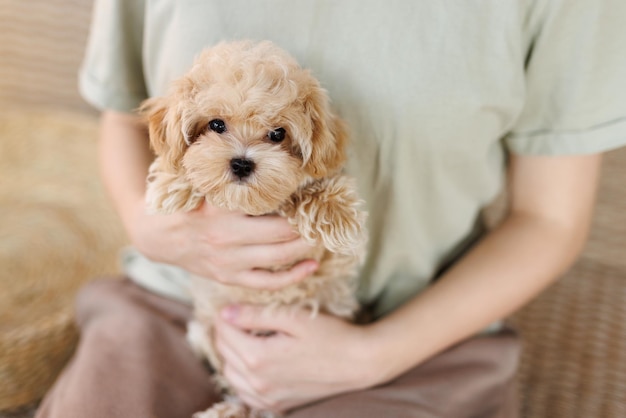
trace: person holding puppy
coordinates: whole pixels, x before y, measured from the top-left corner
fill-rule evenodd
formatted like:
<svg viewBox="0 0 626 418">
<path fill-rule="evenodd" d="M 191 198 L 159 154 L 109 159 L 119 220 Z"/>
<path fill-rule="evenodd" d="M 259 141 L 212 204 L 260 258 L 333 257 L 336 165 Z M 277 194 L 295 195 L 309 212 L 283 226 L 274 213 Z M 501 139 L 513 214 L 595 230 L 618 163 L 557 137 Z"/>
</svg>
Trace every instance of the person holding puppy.
<svg viewBox="0 0 626 418">
<path fill-rule="evenodd" d="M 78 352 L 38 410 L 39 417 L 187 417 L 219 400 L 206 371 L 184 341 L 185 322 L 191 317 L 186 286 L 189 272 L 231 285 L 262 289 L 303 281 L 318 267 L 315 261 L 303 259 L 309 248 L 284 219 L 277 216 L 253 217 L 205 204 L 191 212 L 152 216 L 145 212 L 145 181 L 151 158 L 145 124 L 131 112 L 147 97 L 162 95 L 169 82 L 184 73 L 200 49 L 226 39 L 268 39 L 288 50 L 321 81 L 352 133 L 347 173 L 355 177 L 369 215 L 370 244 L 360 275 L 358 297 L 370 320 L 355 325 L 323 314 L 312 320 L 307 312 L 260 314 L 258 306 L 230 305 L 221 312 L 216 331 L 217 346 L 225 362 L 225 374 L 246 404 L 296 417 L 425 417 L 517 417 L 514 379 L 519 353 L 519 338 L 499 322 L 538 294 L 568 268 L 582 249 L 589 225 L 603 152 L 626 144 L 626 96 L 614 93 L 624 87 L 626 32 L 621 28 L 626 6 L 616 0 L 599 1 L 583 9 L 563 1 L 501 2 L 478 9 L 474 3 L 277 1 L 249 3 L 242 0 L 191 2 L 97 1 L 90 42 L 80 79 L 84 97 L 102 110 L 100 152 L 103 177 L 136 250 L 126 253 L 127 281 L 95 281 L 84 288 L 77 299 L 77 319 L 82 332 Z M 509 210 L 497 227 L 488 231 L 480 212 L 507 183 Z M 292 263 L 291 270 L 272 272 L 270 267 Z M 271 337 L 255 337 L 254 330 L 276 331 Z"/>
</svg>

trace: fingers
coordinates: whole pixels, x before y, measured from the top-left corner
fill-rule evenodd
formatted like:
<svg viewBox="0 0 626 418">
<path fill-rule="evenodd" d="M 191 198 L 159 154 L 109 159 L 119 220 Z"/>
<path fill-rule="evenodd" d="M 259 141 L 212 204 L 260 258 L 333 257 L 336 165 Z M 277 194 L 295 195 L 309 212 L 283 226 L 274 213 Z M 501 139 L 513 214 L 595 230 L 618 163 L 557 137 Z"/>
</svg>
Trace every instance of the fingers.
<svg viewBox="0 0 626 418">
<path fill-rule="evenodd" d="M 219 328 L 224 331 L 223 333 L 226 343 L 235 344 L 241 343 L 241 339 L 249 337 L 245 334 L 240 333 L 244 331 L 259 331 L 264 330 L 276 332 L 279 336 L 295 336 L 302 325 L 302 320 L 311 318 L 309 311 L 287 307 L 279 307 L 268 310 L 265 306 L 244 304 L 242 305 L 235 304 L 229 305 L 222 309 L 219 318 L 232 326 L 223 325 Z M 274 342 L 279 341 L 276 338 Z"/>
<path fill-rule="evenodd" d="M 229 282 L 235 284 L 246 287 L 258 289 L 276 290 L 291 284 L 298 283 L 306 278 L 318 269 L 318 263 L 313 260 L 306 260 L 297 264 L 290 269 L 278 271 L 272 271 L 260 269 L 247 270 L 241 271 L 229 280 Z"/>
<path fill-rule="evenodd" d="M 243 375 L 243 374 L 226 363 L 223 373 L 226 378 L 231 385 L 231 386 L 235 388 L 238 397 L 247 405 L 254 408 L 262 410 L 269 410 L 269 404 L 262 399 L 254 390 L 252 386 Z"/>
<path fill-rule="evenodd" d="M 205 203 L 200 209 L 201 215 L 206 216 L 209 221 L 213 220 L 217 221 L 210 224 L 212 230 L 210 234 L 220 242 L 226 244 L 234 244 L 247 245 L 280 243 L 294 240 L 300 237 L 286 219 L 277 215 L 255 216 L 249 216 L 239 212 L 232 212 L 225 209 L 215 207 Z"/>
<path fill-rule="evenodd" d="M 237 345 L 233 345 L 232 340 L 239 341 L 242 339 L 246 339 L 246 335 L 241 331 L 227 326 L 218 326 L 216 328 L 216 348 L 220 353 L 224 361 L 224 367 L 222 372 L 228 381 L 236 390 L 238 396 L 250 406 L 258 408 L 266 408 L 267 406 L 257 392 L 257 390 L 251 382 L 250 375 L 248 367 L 235 349 Z"/>
<path fill-rule="evenodd" d="M 312 247 L 307 244 L 304 240 L 298 238 L 294 240 L 275 244 L 257 245 L 250 245 L 233 248 L 230 248 L 228 252 L 224 254 L 225 260 L 241 269 L 255 269 L 278 270 L 282 268 L 289 267 L 298 261 L 304 260 L 311 253 Z"/>
<path fill-rule="evenodd" d="M 251 288 L 275 290 L 303 280 L 317 269 L 318 263 L 310 259 L 311 248 L 294 230 L 285 218 L 273 215 L 254 217 L 212 206 L 205 203 L 196 212 L 193 226 L 197 229 L 197 259 L 202 265 L 193 272 L 225 284 Z"/>
<path fill-rule="evenodd" d="M 205 270 L 209 273 L 206 277 L 225 284 L 258 289 L 276 290 L 291 284 L 297 283 L 307 278 L 318 269 L 319 263 L 312 259 L 301 260 L 306 257 L 306 251 L 301 250 L 302 246 L 289 243 L 295 247 L 288 251 L 273 250 L 271 246 L 256 249 L 242 247 L 223 250 L 213 249 L 205 259 Z M 275 270 L 283 266 L 288 266 L 293 265 L 289 268 Z"/>
<path fill-rule="evenodd" d="M 223 373 L 227 380 L 236 390 L 238 396 L 248 405 L 260 409 L 273 410 L 275 406 L 268 399 L 270 389 L 267 383 L 255 377 L 253 371 L 258 368 L 259 364 L 253 359 L 244 360 L 238 353 L 235 347 L 258 343 L 261 337 L 255 337 L 250 335 L 245 332 L 224 324 L 216 327 L 217 333 L 216 346 L 221 355 L 224 360 L 224 366 Z M 251 350 L 255 352 L 259 350 Z"/>
</svg>

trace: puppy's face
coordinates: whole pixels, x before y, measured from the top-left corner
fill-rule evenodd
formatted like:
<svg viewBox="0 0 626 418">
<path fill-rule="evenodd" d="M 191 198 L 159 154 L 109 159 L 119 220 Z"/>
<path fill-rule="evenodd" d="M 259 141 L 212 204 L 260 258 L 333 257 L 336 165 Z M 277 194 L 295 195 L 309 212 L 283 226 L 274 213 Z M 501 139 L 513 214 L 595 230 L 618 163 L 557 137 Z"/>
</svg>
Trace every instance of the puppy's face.
<svg viewBox="0 0 626 418">
<path fill-rule="evenodd" d="M 269 43 L 238 42 L 219 45 L 206 51 L 200 55 L 189 73 L 176 83 L 168 96 L 148 100 L 141 108 L 148 118 L 152 146 L 167 171 L 185 176 L 195 191 L 205 195 L 208 201 L 215 205 L 255 215 L 273 212 L 307 179 L 324 177 L 336 173 L 344 162 L 346 135 L 343 125 L 330 111 L 326 93 L 312 76 L 283 51 Z"/>
</svg>

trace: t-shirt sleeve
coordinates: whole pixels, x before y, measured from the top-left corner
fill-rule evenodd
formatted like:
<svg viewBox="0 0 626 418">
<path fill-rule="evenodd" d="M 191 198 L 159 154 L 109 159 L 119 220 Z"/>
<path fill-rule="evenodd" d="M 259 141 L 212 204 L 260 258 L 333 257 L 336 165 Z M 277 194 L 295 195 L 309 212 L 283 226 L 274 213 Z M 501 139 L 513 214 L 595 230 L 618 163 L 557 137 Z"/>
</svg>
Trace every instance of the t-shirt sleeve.
<svg viewBox="0 0 626 418">
<path fill-rule="evenodd" d="M 556 155 L 588 154 L 606 151 L 626 144 L 626 25 L 626 0 L 599 0 L 579 2 L 564 0 L 537 1 L 526 18 L 528 49 L 526 60 L 526 95 L 525 104 L 521 114 L 504 141 L 510 152 L 521 154 Z"/>
<path fill-rule="evenodd" d="M 92 24 L 86 51 L 79 74 L 79 89 L 84 99 L 100 110 L 109 109 L 125 112 L 132 112 L 147 96 L 142 63 L 142 48 L 145 4 L 143 0 L 96 0 L 93 11 Z"/>
</svg>

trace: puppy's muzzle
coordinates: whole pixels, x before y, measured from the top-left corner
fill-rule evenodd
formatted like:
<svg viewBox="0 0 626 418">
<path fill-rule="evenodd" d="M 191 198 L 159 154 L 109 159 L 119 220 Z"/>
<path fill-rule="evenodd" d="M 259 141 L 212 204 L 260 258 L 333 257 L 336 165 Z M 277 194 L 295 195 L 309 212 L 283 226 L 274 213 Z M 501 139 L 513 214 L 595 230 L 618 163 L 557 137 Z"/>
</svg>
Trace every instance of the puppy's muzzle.
<svg viewBox="0 0 626 418">
<path fill-rule="evenodd" d="M 240 179 L 243 179 L 251 175 L 254 170 L 255 166 L 254 162 L 248 159 L 240 158 L 233 158 L 230 163 L 231 170 L 235 176 L 236 176 Z"/>
</svg>

